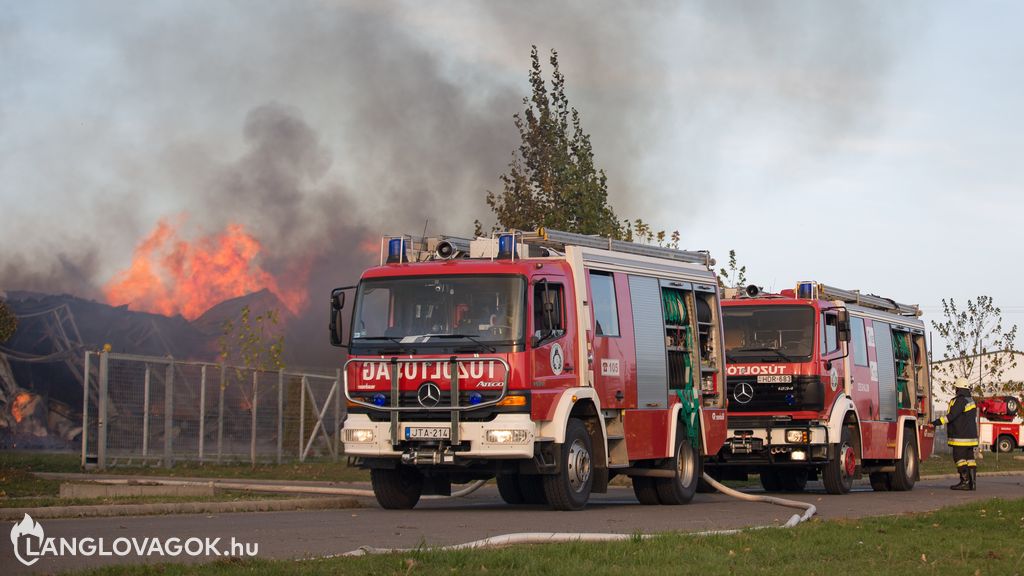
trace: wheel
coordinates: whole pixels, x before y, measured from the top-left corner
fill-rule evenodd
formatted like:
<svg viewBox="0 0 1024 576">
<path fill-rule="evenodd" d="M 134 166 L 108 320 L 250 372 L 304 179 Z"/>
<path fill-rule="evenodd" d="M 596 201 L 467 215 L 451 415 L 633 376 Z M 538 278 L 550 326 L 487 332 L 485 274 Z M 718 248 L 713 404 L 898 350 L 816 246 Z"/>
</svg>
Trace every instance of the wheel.
<svg viewBox="0 0 1024 576">
<path fill-rule="evenodd" d="M 996 448 L 997 452 L 1002 453 L 1008 453 L 1013 451 L 1016 447 L 1014 439 L 1010 436 L 1005 435 L 1001 435 L 998 439 L 996 444 Z"/>
<path fill-rule="evenodd" d="M 496 481 L 499 494 L 503 501 L 511 505 L 519 505 L 525 503 L 525 500 L 520 485 L 518 474 L 500 474 L 496 476 Z"/>
<path fill-rule="evenodd" d="M 773 470 L 764 470 L 759 475 L 759 479 L 763 489 L 767 492 L 776 492 L 781 490 L 781 483 L 777 471 Z"/>
<path fill-rule="evenodd" d="M 572 417 L 567 424 L 565 441 L 561 448 L 559 472 L 555 474 L 542 476 L 544 491 L 552 508 L 559 510 L 579 510 L 585 506 L 589 498 L 593 482 L 592 465 L 592 445 L 590 437 L 582 421 Z"/>
<path fill-rule="evenodd" d="M 655 483 L 661 504 L 668 505 L 680 505 L 689 503 L 696 492 L 698 483 L 702 473 L 702 460 L 697 449 L 693 447 L 684 431 L 678 435 L 675 450 L 675 456 L 667 461 L 666 469 L 674 470 L 674 478 L 655 478 Z"/>
<path fill-rule="evenodd" d="M 889 473 L 870 473 L 870 483 L 874 491 L 887 491 L 891 490 L 892 475 Z"/>
<path fill-rule="evenodd" d="M 1007 411 L 1010 415 L 1017 413 L 1020 407 L 1020 403 L 1018 399 L 1012 396 L 1005 397 Z"/>
<path fill-rule="evenodd" d="M 656 505 L 660 503 L 656 486 L 653 478 L 647 477 L 632 477 L 633 490 L 639 502 L 644 505 Z"/>
<path fill-rule="evenodd" d="M 396 468 L 371 470 L 371 484 L 378 503 L 385 509 L 411 509 L 416 505 L 422 493 L 424 480 L 422 474 L 414 468 L 408 466 L 400 465 Z"/>
<path fill-rule="evenodd" d="M 826 464 L 823 470 L 822 479 L 827 492 L 831 494 L 847 494 L 852 487 L 853 480 L 857 467 L 857 455 L 851 440 L 852 436 L 850 427 L 844 427 L 840 441 L 836 446 L 834 457 Z"/>
<path fill-rule="evenodd" d="M 905 434 L 902 454 L 902 458 L 896 462 L 896 470 L 891 475 L 891 489 L 894 491 L 908 491 L 913 489 L 916 481 L 918 461 L 918 455 L 915 441 L 913 437 Z"/>
<path fill-rule="evenodd" d="M 806 469 L 800 468 L 794 468 L 792 469 L 782 469 L 777 472 L 778 479 L 781 490 L 788 492 L 804 492 L 808 479 L 808 473 Z"/>
</svg>

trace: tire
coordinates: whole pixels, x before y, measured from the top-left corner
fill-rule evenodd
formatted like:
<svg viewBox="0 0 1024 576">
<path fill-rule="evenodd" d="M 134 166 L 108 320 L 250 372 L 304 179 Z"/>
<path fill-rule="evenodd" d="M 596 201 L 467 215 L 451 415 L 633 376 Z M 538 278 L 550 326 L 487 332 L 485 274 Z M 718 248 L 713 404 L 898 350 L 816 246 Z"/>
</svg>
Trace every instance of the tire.
<svg viewBox="0 0 1024 576">
<path fill-rule="evenodd" d="M 644 505 L 656 505 L 660 504 L 657 489 L 653 478 L 649 477 L 632 477 L 633 490 L 639 502 Z"/>
<path fill-rule="evenodd" d="M 499 494 L 503 501 L 511 505 L 520 505 L 526 503 L 520 485 L 520 476 L 517 474 L 499 474 L 496 478 L 496 482 Z"/>
<path fill-rule="evenodd" d="M 1016 449 L 1016 444 L 1013 438 L 1007 435 L 1000 435 L 995 446 L 996 451 L 1000 453 L 1009 453 Z"/>
<path fill-rule="evenodd" d="M 834 495 L 849 493 L 852 487 L 858 456 L 851 440 L 852 436 L 851 428 L 847 426 L 843 428 L 841 439 L 837 445 L 833 458 L 824 466 L 822 477 L 823 483 L 827 492 Z"/>
<path fill-rule="evenodd" d="M 693 447 L 684 431 L 678 435 L 675 450 L 675 455 L 666 462 L 665 468 L 673 470 L 675 474 L 673 478 L 655 478 L 655 483 L 661 505 L 681 505 L 689 503 L 693 498 L 697 490 L 697 486 L 702 474 L 702 459 L 697 449 Z"/>
<path fill-rule="evenodd" d="M 422 493 L 424 480 L 422 474 L 414 468 L 400 464 L 397 468 L 371 470 L 371 483 L 376 498 L 381 507 L 387 509 L 412 509 L 418 502 Z"/>
<path fill-rule="evenodd" d="M 776 492 L 781 491 L 782 487 L 777 471 L 773 470 L 768 470 L 760 472 L 759 479 L 763 489 L 767 492 Z"/>
<path fill-rule="evenodd" d="M 575 418 L 570 418 L 567 424 L 565 441 L 561 448 L 559 471 L 555 474 L 543 476 L 544 492 L 551 507 L 557 510 L 580 510 L 585 506 L 589 498 L 593 482 L 592 457 L 593 453 L 591 439 L 583 422 Z"/>
<path fill-rule="evenodd" d="M 915 485 L 919 461 L 916 443 L 912 436 L 908 437 L 907 431 L 905 431 L 902 458 L 896 462 L 896 470 L 891 475 L 891 489 L 894 491 L 911 491 Z"/>
<path fill-rule="evenodd" d="M 804 492 L 808 479 L 808 470 L 801 468 L 794 468 L 792 469 L 780 469 L 777 474 L 781 490 L 788 492 Z"/>
<path fill-rule="evenodd" d="M 892 475 L 889 473 L 870 473 L 870 483 L 873 490 L 882 492 L 891 490 Z"/>
</svg>

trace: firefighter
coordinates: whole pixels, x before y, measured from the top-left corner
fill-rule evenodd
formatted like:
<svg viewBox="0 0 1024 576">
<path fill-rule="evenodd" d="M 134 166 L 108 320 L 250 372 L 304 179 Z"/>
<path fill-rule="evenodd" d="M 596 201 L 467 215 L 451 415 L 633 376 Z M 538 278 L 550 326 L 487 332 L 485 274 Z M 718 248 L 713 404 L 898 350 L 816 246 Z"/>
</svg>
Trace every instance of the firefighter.
<svg viewBox="0 0 1024 576">
<path fill-rule="evenodd" d="M 979 443 L 976 404 L 971 394 L 969 382 L 964 378 L 957 378 L 954 384 L 956 394 L 950 401 L 946 415 L 931 422 L 934 426 L 947 425 L 947 431 L 948 445 L 952 447 L 952 456 L 959 472 L 960 482 L 950 488 L 954 490 L 976 490 L 976 462 L 974 458 L 974 452 Z"/>
</svg>

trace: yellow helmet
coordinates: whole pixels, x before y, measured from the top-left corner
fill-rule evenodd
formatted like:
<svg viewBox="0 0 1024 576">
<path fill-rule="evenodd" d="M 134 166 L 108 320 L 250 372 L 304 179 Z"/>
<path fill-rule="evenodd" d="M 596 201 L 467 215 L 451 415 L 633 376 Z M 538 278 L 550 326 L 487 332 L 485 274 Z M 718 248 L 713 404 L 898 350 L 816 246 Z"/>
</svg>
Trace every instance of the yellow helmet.
<svg viewBox="0 0 1024 576">
<path fill-rule="evenodd" d="M 955 380 L 954 384 L 954 388 L 961 389 L 970 389 L 970 384 L 966 378 L 960 377 Z"/>
</svg>

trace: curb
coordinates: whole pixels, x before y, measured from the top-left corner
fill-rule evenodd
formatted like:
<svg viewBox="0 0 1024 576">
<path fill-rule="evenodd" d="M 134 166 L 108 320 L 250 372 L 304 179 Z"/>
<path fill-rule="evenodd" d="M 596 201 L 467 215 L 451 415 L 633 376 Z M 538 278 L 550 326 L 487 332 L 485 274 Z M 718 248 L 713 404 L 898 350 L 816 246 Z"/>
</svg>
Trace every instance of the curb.
<svg viewBox="0 0 1024 576">
<path fill-rule="evenodd" d="M 982 477 L 1000 477 L 1024 475 L 1024 470 L 1018 470 L 1016 471 L 1004 471 L 982 472 L 977 473 L 977 476 Z M 959 475 L 954 473 L 949 473 L 947 474 L 942 474 L 921 476 L 921 480 L 930 479 L 954 479 L 959 478 Z"/>
<path fill-rule="evenodd" d="M 312 498 L 226 502 L 193 502 L 109 505 L 98 506 L 94 505 L 60 506 L 28 508 L 12 508 L 0 509 L 0 521 L 21 520 L 26 513 L 34 519 L 129 516 L 171 514 L 193 514 L 272 511 L 310 510 L 357 508 L 362 506 L 355 497 L 317 497 Z"/>
</svg>

